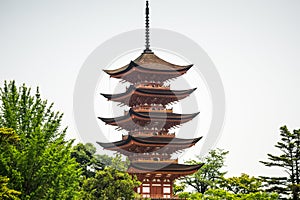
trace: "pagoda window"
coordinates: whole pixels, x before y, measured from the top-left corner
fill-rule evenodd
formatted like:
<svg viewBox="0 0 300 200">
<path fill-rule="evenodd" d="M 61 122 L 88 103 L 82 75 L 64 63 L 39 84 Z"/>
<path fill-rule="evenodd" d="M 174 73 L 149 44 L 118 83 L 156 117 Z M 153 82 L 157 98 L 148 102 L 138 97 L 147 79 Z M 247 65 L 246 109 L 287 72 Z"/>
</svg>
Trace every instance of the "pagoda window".
<svg viewBox="0 0 300 200">
<path fill-rule="evenodd" d="M 166 194 L 170 194 L 171 190 L 170 191 L 170 187 L 164 187 L 163 189 L 163 193 Z"/>
<path fill-rule="evenodd" d="M 156 157 L 152 159 L 155 161 L 160 161 L 160 158 Z"/>
<path fill-rule="evenodd" d="M 150 187 L 144 187 L 142 188 L 143 192 L 144 193 L 150 193 Z"/>
</svg>

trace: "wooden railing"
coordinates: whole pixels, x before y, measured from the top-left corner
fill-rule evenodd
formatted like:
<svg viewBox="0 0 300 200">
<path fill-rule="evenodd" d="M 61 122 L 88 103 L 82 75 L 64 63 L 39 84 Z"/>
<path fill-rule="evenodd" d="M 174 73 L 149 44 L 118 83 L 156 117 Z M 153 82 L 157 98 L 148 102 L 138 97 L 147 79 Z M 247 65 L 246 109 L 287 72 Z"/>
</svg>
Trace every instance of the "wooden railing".
<svg viewBox="0 0 300 200">
<path fill-rule="evenodd" d="M 172 113 L 173 111 L 173 109 L 158 108 L 154 107 L 147 107 L 149 108 L 145 107 L 136 107 L 138 108 L 134 108 L 132 109 L 136 112 L 157 112 L 168 113 Z"/>
<path fill-rule="evenodd" d="M 168 90 L 170 89 L 170 85 L 165 85 L 151 84 L 136 84 L 135 87 L 138 88 L 150 88 L 161 89 L 163 90 L 168 89 Z"/>
<path fill-rule="evenodd" d="M 154 160 L 147 159 L 141 158 L 138 159 L 130 161 L 133 162 L 143 162 L 147 161 L 145 162 L 156 163 L 158 162 L 163 163 L 178 163 L 178 159 L 172 160 L 156 160 L 158 161 Z"/>
<path fill-rule="evenodd" d="M 162 133 L 164 134 L 158 133 L 156 134 L 152 132 L 153 130 L 151 131 L 150 129 L 149 132 L 133 132 L 133 131 L 129 134 L 133 136 L 149 137 L 154 137 L 152 136 L 159 137 L 166 137 L 171 138 L 175 137 L 175 133 Z M 128 135 L 122 135 L 122 139 L 127 139 Z"/>
</svg>

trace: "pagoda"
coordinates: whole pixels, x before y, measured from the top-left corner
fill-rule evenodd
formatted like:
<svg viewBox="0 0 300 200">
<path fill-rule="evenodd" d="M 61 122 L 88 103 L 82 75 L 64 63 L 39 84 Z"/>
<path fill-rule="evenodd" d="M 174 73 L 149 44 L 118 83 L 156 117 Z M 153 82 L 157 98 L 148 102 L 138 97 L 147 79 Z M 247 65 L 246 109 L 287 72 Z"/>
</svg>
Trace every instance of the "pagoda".
<svg viewBox="0 0 300 200">
<path fill-rule="evenodd" d="M 110 77 L 120 79 L 131 84 L 124 93 L 114 94 L 102 94 L 107 100 L 118 102 L 129 107 L 129 111 L 124 111 L 124 115 L 119 117 L 111 118 L 98 117 L 106 124 L 116 126 L 118 130 L 126 130 L 127 134 L 122 136 L 120 141 L 109 143 L 96 142 L 105 149 L 118 152 L 128 157 L 130 161 L 130 165 L 127 171 L 129 174 L 134 175 L 142 182 L 141 186 L 134 190 L 144 198 L 161 199 L 173 199 L 173 186 L 174 180 L 180 177 L 192 174 L 201 168 L 202 165 L 189 165 L 179 164 L 177 159 L 173 159 L 172 155 L 180 153 L 183 150 L 195 145 L 202 137 L 190 139 L 177 138 L 175 134 L 170 132 L 170 129 L 178 127 L 196 117 L 200 113 L 186 114 L 182 114 L 174 113 L 172 108 L 169 107 L 171 104 L 187 97 L 197 89 L 171 90 L 170 86 L 165 83 L 186 73 L 193 65 L 182 66 L 170 63 L 160 58 L 150 49 L 149 34 L 149 10 L 148 1 L 146 1 L 146 48 L 140 56 L 126 66 L 113 70 L 104 70 Z"/>
</svg>

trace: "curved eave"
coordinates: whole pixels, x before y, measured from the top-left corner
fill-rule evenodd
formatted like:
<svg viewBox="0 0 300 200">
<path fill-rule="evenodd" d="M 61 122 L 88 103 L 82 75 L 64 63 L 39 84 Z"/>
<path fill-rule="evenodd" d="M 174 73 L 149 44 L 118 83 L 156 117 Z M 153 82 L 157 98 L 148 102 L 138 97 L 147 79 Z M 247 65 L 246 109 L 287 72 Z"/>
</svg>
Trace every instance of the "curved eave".
<svg viewBox="0 0 300 200">
<path fill-rule="evenodd" d="M 134 112 L 132 109 L 128 112 L 131 113 L 133 115 L 142 119 L 158 119 L 177 120 L 190 120 L 197 116 L 200 112 L 189 114 L 184 114 L 170 113 L 152 112 Z"/>
<path fill-rule="evenodd" d="M 145 173 L 153 172 L 160 173 L 158 172 L 167 173 L 180 173 L 189 174 L 199 170 L 204 164 L 193 165 L 175 164 L 170 164 L 168 165 L 160 163 L 150 163 L 144 162 L 146 163 L 141 163 L 135 162 L 137 163 L 131 163 L 128 169 L 129 174 L 130 172 L 134 172 Z"/>
<path fill-rule="evenodd" d="M 127 90 L 126 92 L 117 94 L 105 94 L 101 93 L 102 97 L 103 96 L 109 100 L 116 100 L 120 99 L 125 98 L 128 96 L 130 96 L 136 93 L 141 95 L 154 95 L 164 97 L 176 97 L 187 96 L 194 92 L 197 88 L 195 88 L 187 90 L 168 90 L 160 89 L 136 88 L 134 86 L 130 86 Z"/>
<path fill-rule="evenodd" d="M 197 116 L 200 112 L 195 113 L 191 114 L 179 114 L 175 113 L 149 112 L 136 112 L 131 109 L 130 108 L 129 113 L 123 116 L 112 118 L 105 118 L 99 117 L 97 118 L 108 124 L 113 125 L 117 125 L 119 121 L 120 122 L 126 120 L 132 119 L 132 117 L 136 117 L 141 119 L 142 120 L 150 120 L 148 119 L 155 120 L 172 120 L 179 121 L 179 120 L 183 121 L 190 120 Z"/>
<path fill-rule="evenodd" d="M 144 67 L 146 66 L 139 65 L 135 63 L 135 67 L 142 70 L 143 71 L 147 71 L 151 72 L 155 71 L 160 72 L 172 73 L 174 72 L 176 73 L 184 71 L 188 71 L 193 65 L 194 64 L 183 66 L 179 66 L 176 68 L 174 68 L 168 67 L 164 69 L 162 67 L 161 69 L 159 68 L 154 69 L 149 66 L 150 67 Z"/>
<path fill-rule="evenodd" d="M 162 146 L 166 145 L 185 146 L 192 146 L 196 144 L 202 137 L 200 137 L 192 139 L 172 138 L 152 137 L 136 137 L 129 135 L 126 140 L 121 140 L 116 142 L 108 143 L 97 142 L 97 144 L 98 144 L 104 148 L 107 149 L 121 148 L 121 147 L 126 145 L 132 142 L 132 143 L 139 144 L 142 146 L 147 145 L 155 145 Z"/>
<path fill-rule="evenodd" d="M 197 143 L 202 137 L 200 137 L 192 139 L 174 138 L 172 138 L 166 137 L 167 138 L 159 137 L 153 137 L 155 136 L 149 137 L 141 137 L 127 136 L 130 137 L 137 142 L 144 144 L 156 144 L 173 145 L 193 145 Z"/>
<path fill-rule="evenodd" d="M 109 100 L 114 99 L 121 98 L 121 97 L 129 95 L 133 93 L 136 89 L 133 85 L 129 85 L 131 86 L 125 91 L 127 92 L 116 94 L 108 94 L 100 93 L 100 94 Z"/>
<path fill-rule="evenodd" d="M 161 68 L 155 67 L 155 68 L 150 66 L 153 65 L 153 66 L 157 65 L 155 63 L 151 64 L 148 64 L 144 66 L 136 63 L 133 61 L 131 61 L 130 64 L 120 68 L 112 70 L 102 70 L 112 77 L 120 78 L 123 74 L 130 73 L 130 71 L 133 71 L 134 69 L 135 68 L 142 71 L 146 73 L 151 73 L 155 72 L 160 73 L 177 73 L 179 74 L 181 72 L 188 71 L 193 65 L 194 64 L 183 66 L 175 66 L 177 67 L 163 66 L 165 65 L 161 64 L 160 65 Z"/>
<path fill-rule="evenodd" d="M 98 119 L 99 119 L 107 124 L 116 123 L 120 121 L 122 121 L 128 119 L 130 116 L 128 114 L 123 116 L 112 118 L 108 118 L 98 117 Z"/>
<path fill-rule="evenodd" d="M 190 89 L 186 90 L 171 90 L 155 89 L 142 88 L 138 88 L 135 90 L 141 93 L 147 94 L 164 95 L 164 96 L 167 95 L 173 95 L 177 96 L 182 95 L 189 95 L 194 92 L 197 88 Z"/>
<path fill-rule="evenodd" d="M 133 61 L 131 61 L 130 64 L 127 65 L 123 67 L 117 69 L 111 70 L 102 70 L 105 72 L 109 75 L 112 76 L 116 76 L 127 72 L 131 70 L 133 66 L 134 65 L 135 65 Z"/>
</svg>

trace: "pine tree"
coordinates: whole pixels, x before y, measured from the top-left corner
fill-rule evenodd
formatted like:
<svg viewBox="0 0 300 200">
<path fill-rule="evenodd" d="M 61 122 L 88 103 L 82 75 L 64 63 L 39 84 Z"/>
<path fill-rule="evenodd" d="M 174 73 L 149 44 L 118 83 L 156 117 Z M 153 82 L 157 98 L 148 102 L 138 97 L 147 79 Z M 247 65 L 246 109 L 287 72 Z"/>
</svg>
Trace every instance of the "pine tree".
<svg viewBox="0 0 300 200">
<path fill-rule="evenodd" d="M 266 166 L 271 167 L 278 167 L 284 169 L 287 175 L 286 177 L 274 177 L 270 178 L 266 177 L 261 178 L 266 181 L 271 187 L 267 190 L 277 192 L 283 194 L 290 194 L 293 200 L 299 200 L 300 198 L 300 138 L 300 130 L 295 130 L 291 133 L 286 126 L 280 127 L 280 132 L 281 140 L 274 146 L 279 149 L 281 153 L 280 155 L 276 155 L 268 154 L 269 161 L 259 161 Z"/>
<path fill-rule="evenodd" d="M 219 181 L 221 181 L 223 177 L 226 173 L 221 171 L 221 168 L 224 167 L 225 157 L 229 152 L 221 149 L 217 149 L 209 152 L 209 155 L 205 157 L 202 160 L 199 156 L 200 161 L 192 160 L 193 161 L 188 161 L 187 164 L 197 164 L 204 163 L 204 166 L 200 168 L 197 172 L 189 176 L 183 178 L 182 181 L 185 184 L 192 187 L 198 192 L 204 194 L 208 189 L 216 187 Z"/>
</svg>

